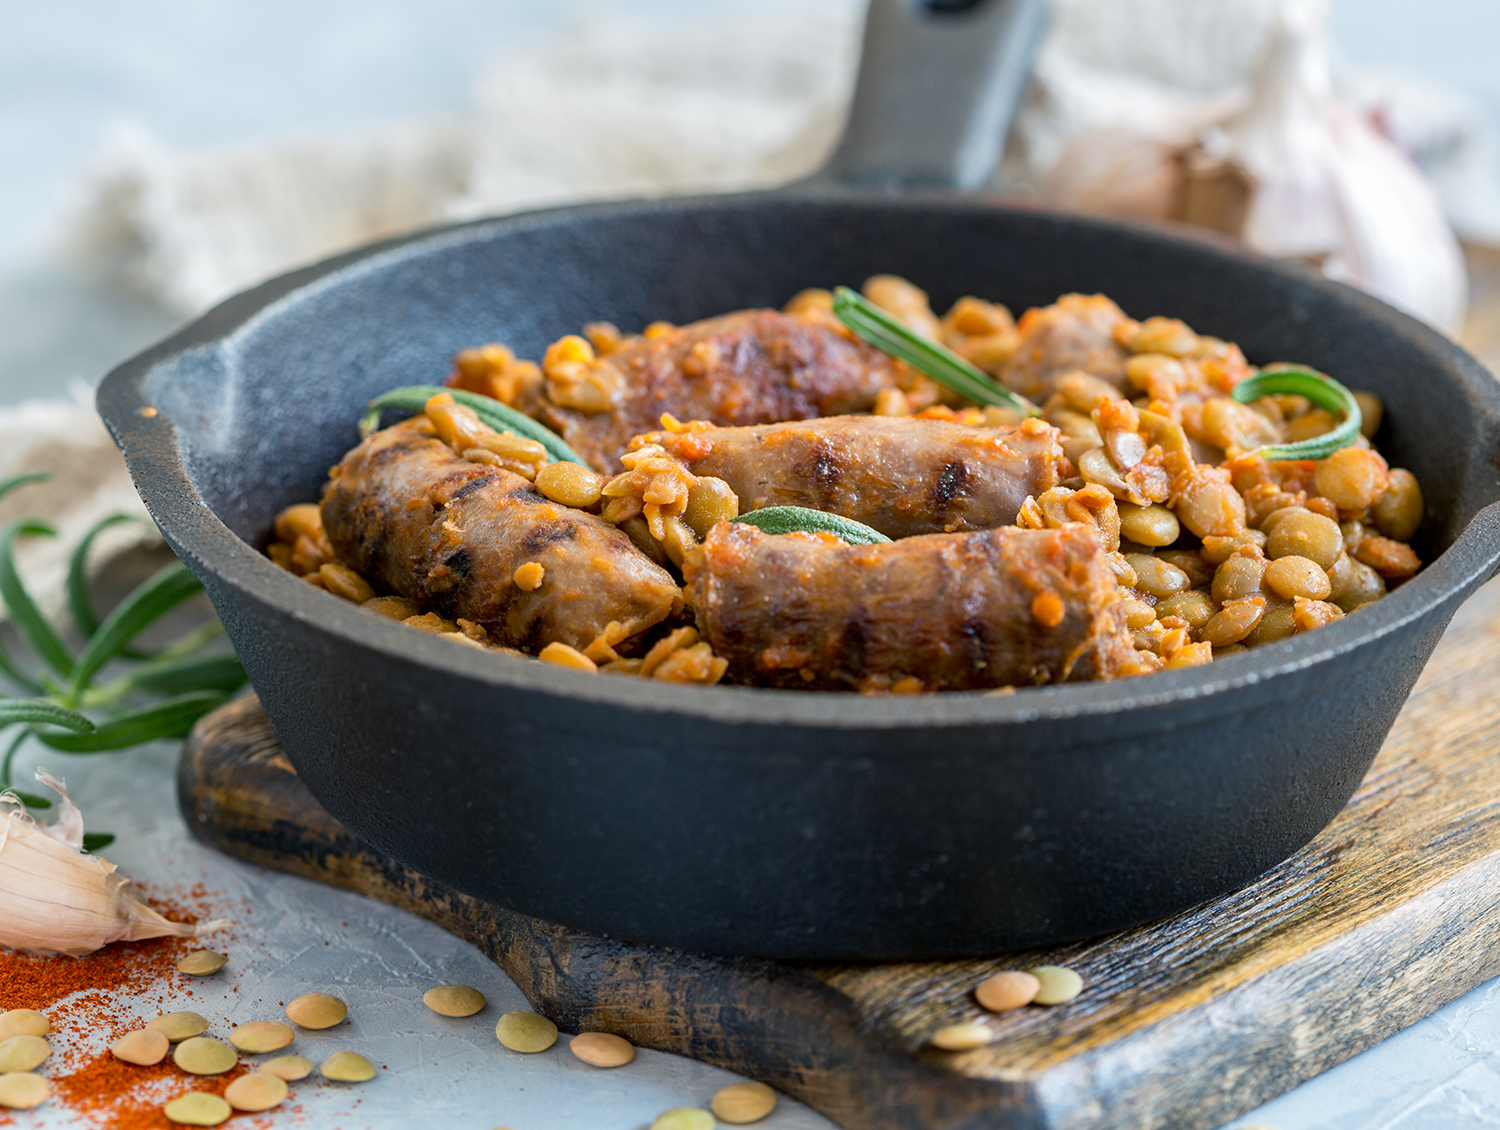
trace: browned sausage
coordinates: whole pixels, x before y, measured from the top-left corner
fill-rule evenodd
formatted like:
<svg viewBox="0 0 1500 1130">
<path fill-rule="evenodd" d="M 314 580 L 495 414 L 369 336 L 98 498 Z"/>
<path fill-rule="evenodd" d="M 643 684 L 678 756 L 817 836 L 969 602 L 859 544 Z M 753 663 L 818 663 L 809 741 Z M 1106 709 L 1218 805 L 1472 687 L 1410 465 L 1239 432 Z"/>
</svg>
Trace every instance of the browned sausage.
<svg viewBox="0 0 1500 1130">
<path fill-rule="evenodd" d="M 1062 452 L 1058 430 L 1036 419 L 1015 428 L 974 427 L 943 421 L 893 417 L 843 416 L 806 421 L 697 431 L 650 433 L 636 441 L 658 443 L 689 466 L 695 475 L 723 478 L 739 497 L 741 513 L 770 506 L 795 505 L 834 513 L 862 522 L 893 538 L 938 532 L 983 529 L 1012 524 L 1027 495 L 1038 496 L 1059 484 Z"/>
<path fill-rule="evenodd" d="M 666 618 L 680 592 L 672 577 L 642 554 L 622 532 L 592 515 L 549 502 L 523 478 L 503 469 L 465 461 L 435 436 L 427 417 L 415 417 L 368 437 L 334 468 L 320 505 L 326 534 L 340 558 L 381 590 L 410 598 L 450 619 L 461 617 L 483 624 L 496 642 L 534 652 L 553 640 L 581 649 L 616 620 L 634 634 Z M 545 568 L 540 586 L 531 592 L 518 588 L 512 577 L 519 565 L 535 561 Z"/>
<path fill-rule="evenodd" d="M 851 546 L 827 535 L 770 535 L 741 523 L 718 523 L 686 559 L 687 593 L 702 635 L 728 664 L 732 681 L 774 687 L 844 690 L 959 689 L 1103 679 L 1142 671 L 1125 622 L 1118 587 L 1092 527 L 1080 523 L 1042 531 L 1010 527 L 965 534 L 935 534 L 875 545 Z"/>
<path fill-rule="evenodd" d="M 1102 295 L 1071 294 L 1062 296 L 1054 305 L 1028 310 L 1018 324 L 1021 340 L 999 377 L 1006 386 L 1040 404 L 1051 394 L 1057 378 L 1080 369 L 1103 379 L 1122 390 L 1127 386 L 1124 368 L 1128 353 L 1114 338 L 1115 328 L 1128 319 L 1114 302 Z"/>
<path fill-rule="evenodd" d="M 662 413 L 724 425 L 749 425 L 869 410 L 881 389 L 898 385 L 898 371 L 892 358 L 819 320 L 765 309 L 737 312 L 679 327 L 659 336 L 630 338 L 606 359 L 626 377 L 622 398 L 614 410 L 589 414 L 548 400 L 544 383 L 517 404 L 559 433 L 575 450 L 597 468 L 617 473 L 621 468 L 619 460 L 632 436 L 659 427 Z"/>
</svg>

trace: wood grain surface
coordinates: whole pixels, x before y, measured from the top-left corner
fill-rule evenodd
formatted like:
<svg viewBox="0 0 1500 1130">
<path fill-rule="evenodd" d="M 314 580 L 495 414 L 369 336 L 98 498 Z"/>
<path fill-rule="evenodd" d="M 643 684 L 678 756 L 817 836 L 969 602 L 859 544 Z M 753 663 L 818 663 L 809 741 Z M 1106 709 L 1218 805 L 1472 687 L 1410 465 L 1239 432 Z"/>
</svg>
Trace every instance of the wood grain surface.
<svg viewBox="0 0 1500 1130">
<path fill-rule="evenodd" d="M 622 944 L 484 904 L 433 883 L 376 853 L 327 815 L 301 784 L 253 697 L 234 702 L 204 719 L 183 751 L 179 799 L 197 836 L 233 856 L 369 895 L 429 919 L 478 945 L 515 981 L 535 1007 L 566 1029 L 617 1031 L 639 1045 L 685 1054 L 772 1083 L 850 1130 L 1120 1130 L 1216 1127 L 1400 1030 L 1500 972 L 1500 582 L 1493 581 L 1460 610 L 1362 785 L 1341 815 L 1301 852 L 1244 889 L 1172 918 L 1085 943 L 973 961 L 872 966 L 815 966 L 714 958 Z M 972 999 L 973 986 L 994 970 L 1065 964 L 1081 973 L 1086 989 L 1069 1004 L 988 1017 Z M 1470 250 L 1475 306 L 1464 342 L 1494 367 L 1500 360 L 1500 250 Z M 927 1042 L 938 1027 L 972 1019 L 992 1024 L 996 1042 L 971 1052 L 938 1053 Z"/>
<path fill-rule="evenodd" d="M 240 699 L 204 719 L 184 751 L 180 781 L 183 809 L 196 835 L 233 856 L 363 893 L 425 917 L 480 946 L 562 1028 L 617 1031 L 640 1045 L 686 1054 L 769 1082 L 852 1130 L 976 1130 L 980 1128 L 1215 1127 L 1414 1022 L 1500 971 L 1500 657 L 1500 584 L 1489 584 L 1459 612 L 1368 776 L 1344 812 L 1304 850 L 1248 887 L 1177 917 L 1081 944 L 978 961 L 868 966 L 812 966 L 711 958 L 625 945 L 489 906 L 430 882 L 372 851 L 320 809 L 286 760 L 255 698 Z M 971 990 L 990 971 L 1062 963 L 1081 972 L 1087 987 L 1073 1003 L 994 1016 L 996 1043 L 967 1053 L 941 1053 L 926 1047 L 932 1031 L 946 1024 L 983 1018 Z"/>
</svg>

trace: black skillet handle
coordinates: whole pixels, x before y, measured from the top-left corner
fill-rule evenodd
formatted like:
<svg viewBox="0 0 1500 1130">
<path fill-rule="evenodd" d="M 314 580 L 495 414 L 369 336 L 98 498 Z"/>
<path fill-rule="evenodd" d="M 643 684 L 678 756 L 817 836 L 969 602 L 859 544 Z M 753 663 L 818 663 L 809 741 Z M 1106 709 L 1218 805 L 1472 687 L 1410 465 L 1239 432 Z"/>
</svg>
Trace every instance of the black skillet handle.
<svg viewBox="0 0 1500 1130">
<path fill-rule="evenodd" d="M 1046 0 L 870 0 L 864 35 L 862 59 L 848 124 L 833 157 L 808 184 L 888 189 L 942 187 L 970 190 L 986 185 L 997 166 L 1008 127 L 1029 74 L 1030 64 L 1046 21 Z"/>
</svg>

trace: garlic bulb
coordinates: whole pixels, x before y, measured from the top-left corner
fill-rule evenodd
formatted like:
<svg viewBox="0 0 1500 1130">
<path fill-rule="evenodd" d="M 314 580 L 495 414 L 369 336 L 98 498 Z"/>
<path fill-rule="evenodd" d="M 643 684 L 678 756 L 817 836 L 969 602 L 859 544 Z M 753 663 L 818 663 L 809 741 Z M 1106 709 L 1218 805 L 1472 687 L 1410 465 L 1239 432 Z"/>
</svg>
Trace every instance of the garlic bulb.
<svg viewBox="0 0 1500 1130">
<path fill-rule="evenodd" d="M 1283 6 L 1267 51 L 1255 73 L 1250 106 L 1221 125 L 1221 142 L 1209 149 L 1246 170 L 1255 185 L 1241 236 L 1251 247 L 1272 255 L 1313 259 L 1328 276 L 1351 283 L 1452 333 L 1460 329 L 1467 302 L 1467 283 L 1463 258 L 1434 190 L 1408 158 L 1368 123 L 1333 97 L 1324 32 L 1327 12 L 1321 3 L 1295 0 Z"/>
<path fill-rule="evenodd" d="M 171 922 L 143 902 L 131 884 L 109 861 L 82 851 L 83 816 L 61 783 L 39 768 L 36 778 L 61 796 L 58 820 L 49 826 L 36 823 L 13 792 L 0 795 L 0 945 L 43 954 L 86 955 L 111 942 L 166 936 L 198 936 L 228 925 L 223 919 L 195 925 Z"/>
<path fill-rule="evenodd" d="M 1230 91 L 1142 126 L 1122 126 L 1083 134 L 1072 142 L 1041 187 L 1044 198 L 1057 205 L 1130 218 L 1181 220 L 1233 235 L 1264 254 L 1314 262 L 1327 276 L 1355 285 L 1449 332 L 1458 332 L 1467 307 L 1467 278 L 1462 255 L 1433 187 L 1405 154 L 1334 94 L 1324 33 L 1326 10 L 1321 0 L 1288 0 L 1280 9 L 1248 91 Z"/>
</svg>

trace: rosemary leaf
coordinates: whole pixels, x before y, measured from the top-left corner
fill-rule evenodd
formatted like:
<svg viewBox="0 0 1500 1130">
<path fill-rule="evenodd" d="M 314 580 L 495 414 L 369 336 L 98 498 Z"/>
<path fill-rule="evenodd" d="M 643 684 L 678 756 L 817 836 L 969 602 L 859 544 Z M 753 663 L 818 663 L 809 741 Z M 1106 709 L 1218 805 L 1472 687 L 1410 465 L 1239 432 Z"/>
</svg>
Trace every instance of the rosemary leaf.
<svg viewBox="0 0 1500 1130">
<path fill-rule="evenodd" d="M 111 751 L 162 738 L 178 738 L 186 735 L 198 718 L 224 702 L 227 696 L 219 692 L 207 691 L 183 695 L 152 706 L 125 713 L 104 721 L 89 733 L 63 734 L 37 731 L 36 738 L 51 748 L 68 753 L 93 753 Z"/>
<path fill-rule="evenodd" d="M 753 510 L 733 520 L 738 523 L 749 525 L 770 534 L 784 534 L 798 532 L 816 533 L 823 532 L 830 533 L 851 544 L 875 544 L 891 542 L 889 537 L 864 524 L 831 513 L 795 506 L 777 506 Z"/>
<path fill-rule="evenodd" d="M 1254 452 L 1267 461 L 1318 460 L 1354 443 L 1360 434 L 1362 415 L 1357 401 L 1346 387 L 1328 376 L 1310 368 L 1286 363 L 1266 367 L 1233 387 L 1230 396 L 1239 403 L 1248 404 L 1262 397 L 1276 395 L 1299 395 L 1343 419 L 1334 430 L 1322 435 L 1290 444 L 1265 446 Z"/>
<path fill-rule="evenodd" d="M 0 727 L 18 723 L 44 723 L 83 733 L 92 732 L 96 727 L 87 717 L 71 709 L 41 699 L 0 699 Z"/>
<path fill-rule="evenodd" d="M 97 537 L 108 527 L 136 520 L 128 514 L 113 514 L 101 519 L 83 535 L 70 557 L 66 586 L 69 609 L 79 633 L 86 637 L 97 631 L 100 621 L 88 593 L 87 562 L 89 553 Z"/>
<path fill-rule="evenodd" d="M 174 563 L 165 567 L 132 590 L 109 615 L 88 641 L 73 671 L 68 695 L 71 701 L 77 702 L 92 676 L 146 627 L 202 589 L 201 583 L 181 564 Z"/>
<path fill-rule="evenodd" d="M 0 480 L 0 498 L 1 498 L 18 488 L 29 484 L 49 480 L 50 475 L 47 471 L 34 471 L 13 475 Z"/>
<path fill-rule="evenodd" d="M 1040 416 L 1040 410 L 1027 400 L 1001 385 L 971 363 L 943 345 L 918 335 L 902 322 L 849 288 L 842 286 L 835 289 L 833 311 L 845 325 L 866 342 L 903 361 L 952 390 L 975 402 L 1009 409 L 1026 416 Z"/>
<path fill-rule="evenodd" d="M 60 636 L 42 614 L 22 582 L 15 565 L 15 541 L 22 536 L 56 536 L 56 532 L 50 525 L 34 520 L 22 520 L 8 527 L 0 538 L 0 593 L 17 626 L 40 658 L 61 675 L 68 676 L 73 671 L 73 660 Z"/>
</svg>

